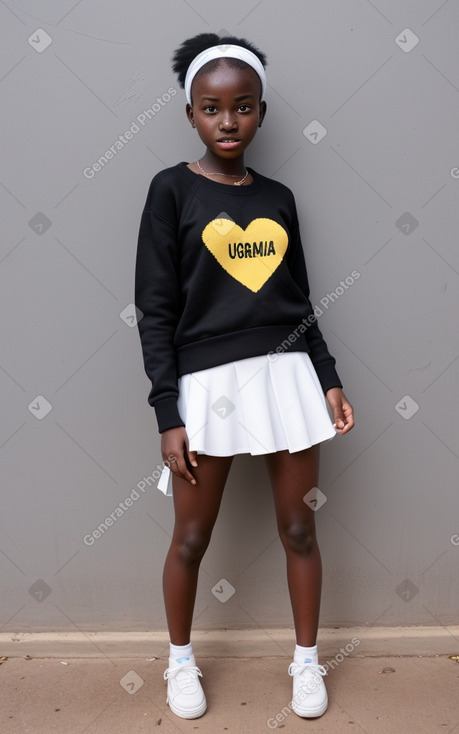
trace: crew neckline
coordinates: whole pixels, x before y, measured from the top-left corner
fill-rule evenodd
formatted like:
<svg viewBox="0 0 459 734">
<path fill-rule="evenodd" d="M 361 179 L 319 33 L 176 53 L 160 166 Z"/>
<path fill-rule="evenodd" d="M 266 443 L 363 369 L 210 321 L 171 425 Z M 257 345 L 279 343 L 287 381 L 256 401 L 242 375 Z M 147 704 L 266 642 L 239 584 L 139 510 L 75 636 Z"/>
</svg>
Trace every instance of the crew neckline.
<svg viewBox="0 0 459 734">
<path fill-rule="evenodd" d="M 253 178 L 252 183 L 248 185 L 236 186 L 213 181 L 201 174 L 199 174 L 191 170 L 188 166 L 188 162 L 182 161 L 177 165 L 188 175 L 195 180 L 200 178 L 200 183 L 215 190 L 222 191 L 227 191 L 231 194 L 242 195 L 246 195 L 259 189 L 260 182 L 258 174 L 250 166 L 245 166 Z"/>
</svg>

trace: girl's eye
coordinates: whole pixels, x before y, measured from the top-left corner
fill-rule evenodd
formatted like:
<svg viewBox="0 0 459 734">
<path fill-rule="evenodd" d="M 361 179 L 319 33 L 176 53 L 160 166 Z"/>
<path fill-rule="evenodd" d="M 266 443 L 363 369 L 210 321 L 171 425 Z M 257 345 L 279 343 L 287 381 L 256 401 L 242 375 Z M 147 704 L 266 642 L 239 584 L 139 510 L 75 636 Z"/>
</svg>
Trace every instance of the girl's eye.
<svg viewBox="0 0 459 734">
<path fill-rule="evenodd" d="M 204 107 L 204 112 L 211 114 L 214 113 L 217 109 L 215 105 L 208 105 Z M 243 104 L 239 105 L 238 110 L 243 113 L 246 113 L 250 111 L 250 105 L 246 104 Z"/>
</svg>

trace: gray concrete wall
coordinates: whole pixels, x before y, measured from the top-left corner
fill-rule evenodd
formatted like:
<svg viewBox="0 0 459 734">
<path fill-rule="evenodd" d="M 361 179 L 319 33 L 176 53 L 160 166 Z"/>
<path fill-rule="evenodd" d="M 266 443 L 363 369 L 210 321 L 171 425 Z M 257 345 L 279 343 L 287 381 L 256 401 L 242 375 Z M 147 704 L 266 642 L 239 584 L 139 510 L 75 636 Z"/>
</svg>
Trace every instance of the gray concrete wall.
<svg viewBox="0 0 459 734">
<path fill-rule="evenodd" d="M 315 304 L 324 312 L 318 319 L 356 412 L 357 428 L 323 447 L 320 488 L 327 500 L 316 512 L 324 566 L 322 625 L 448 625 L 457 620 L 459 539 L 458 450 L 458 218 L 459 164 L 457 125 L 459 108 L 458 3 L 439 0 L 234 1 L 230 4 L 205 0 L 146 1 L 9 0 L 0 4 L 1 182 L 0 294 L 2 299 L 0 377 L 1 404 L 0 463 L 2 493 L 0 626 L 2 631 L 165 628 L 160 576 L 173 522 L 172 502 L 153 488 L 140 495 L 100 538 L 84 541 L 161 461 L 158 437 L 132 311 L 135 251 L 140 216 L 151 177 L 164 167 L 202 155 L 202 145 L 184 117 L 185 100 L 168 65 L 172 52 L 185 37 L 199 32 L 224 30 L 250 38 L 268 54 L 268 115 L 246 161 L 256 169 L 289 185 L 296 195 Z M 196 608 L 196 628 L 291 626 L 283 553 L 277 534 L 264 459 L 236 458 L 210 549 L 204 560 Z M 119 150 L 97 171 L 93 164 L 120 139 Z M 346 289 L 339 285 L 355 270 L 359 274 Z"/>
</svg>

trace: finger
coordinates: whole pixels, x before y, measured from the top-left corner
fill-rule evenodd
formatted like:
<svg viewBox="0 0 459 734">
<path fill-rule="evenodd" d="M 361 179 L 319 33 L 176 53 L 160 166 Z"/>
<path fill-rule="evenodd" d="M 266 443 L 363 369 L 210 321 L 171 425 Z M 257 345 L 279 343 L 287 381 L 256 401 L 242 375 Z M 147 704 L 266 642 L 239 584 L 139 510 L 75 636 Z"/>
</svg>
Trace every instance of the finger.
<svg viewBox="0 0 459 734">
<path fill-rule="evenodd" d="M 346 424 L 344 432 L 348 432 L 350 430 L 354 427 L 354 419 L 352 411 L 350 414 L 346 416 Z"/>
<path fill-rule="evenodd" d="M 191 466 L 196 467 L 198 466 L 196 458 L 196 452 L 192 451 L 190 451 L 189 447 L 189 443 L 188 436 L 186 433 L 185 438 L 184 446 L 185 454 L 185 461 Z"/>
<path fill-rule="evenodd" d="M 186 453 L 185 446 L 181 455 L 177 457 L 177 461 L 175 463 L 176 469 L 175 473 L 179 476 L 192 484 L 196 484 L 196 481 L 188 467 Z"/>
<path fill-rule="evenodd" d="M 334 422 L 333 426 L 334 426 L 336 430 L 341 430 L 343 429 L 345 425 L 345 421 L 344 416 L 341 410 L 337 407 L 335 408 L 334 409 Z"/>
<path fill-rule="evenodd" d="M 171 465 L 171 470 L 173 474 L 189 482 L 194 485 L 196 484 L 196 481 L 192 475 L 187 468 L 185 463 L 181 469 L 179 464 L 181 463 L 177 462 L 173 464 L 175 465 Z"/>
<path fill-rule="evenodd" d="M 353 428 L 354 424 L 353 407 L 348 403 L 343 404 L 344 420 L 344 424 L 343 429 L 341 432 L 342 434 L 346 433 Z"/>
<path fill-rule="evenodd" d="M 188 450 L 187 455 L 188 455 L 188 459 L 190 463 L 193 467 L 198 467 L 197 458 L 196 452 Z"/>
<path fill-rule="evenodd" d="M 180 475 L 182 478 L 194 485 L 196 485 L 196 480 L 186 466 L 186 464 L 184 464 L 184 468 Z"/>
<path fill-rule="evenodd" d="M 194 452 L 190 452 L 189 447 L 188 436 L 185 432 L 183 447 L 183 457 L 185 466 L 184 473 L 184 477 L 188 482 L 189 480 L 192 484 L 196 484 L 196 481 L 193 475 L 191 470 L 192 466 L 197 466 L 197 464 Z"/>
</svg>

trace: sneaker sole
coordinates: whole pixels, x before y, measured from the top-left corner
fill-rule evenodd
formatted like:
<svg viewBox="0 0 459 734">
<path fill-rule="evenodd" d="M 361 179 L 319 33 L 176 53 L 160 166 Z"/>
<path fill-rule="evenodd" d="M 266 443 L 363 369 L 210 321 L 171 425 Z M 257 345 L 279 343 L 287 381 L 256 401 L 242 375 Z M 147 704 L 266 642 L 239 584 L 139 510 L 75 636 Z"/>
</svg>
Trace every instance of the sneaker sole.
<svg viewBox="0 0 459 734">
<path fill-rule="evenodd" d="M 299 717 L 306 718 L 314 718 L 322 716 L 328 708 L 328 698 L 322 705 L 314 709 L 310 709 L 304 710 L 305 709 L 295 708 L 292 704 L 292 709 Z"/>
<path fill-rule="evenodd" d="M 207 703 L 205 702 L 198 708 L 194 710 L 183 710 L 174 706 L 170 701 L 166 700 L 166 702 L 169 706 L 170 710 L 176 715 L 181 718 L 188 719 L 195 719 L 200 717 L 206 712 L 207 708 Z"/>
</svg>

